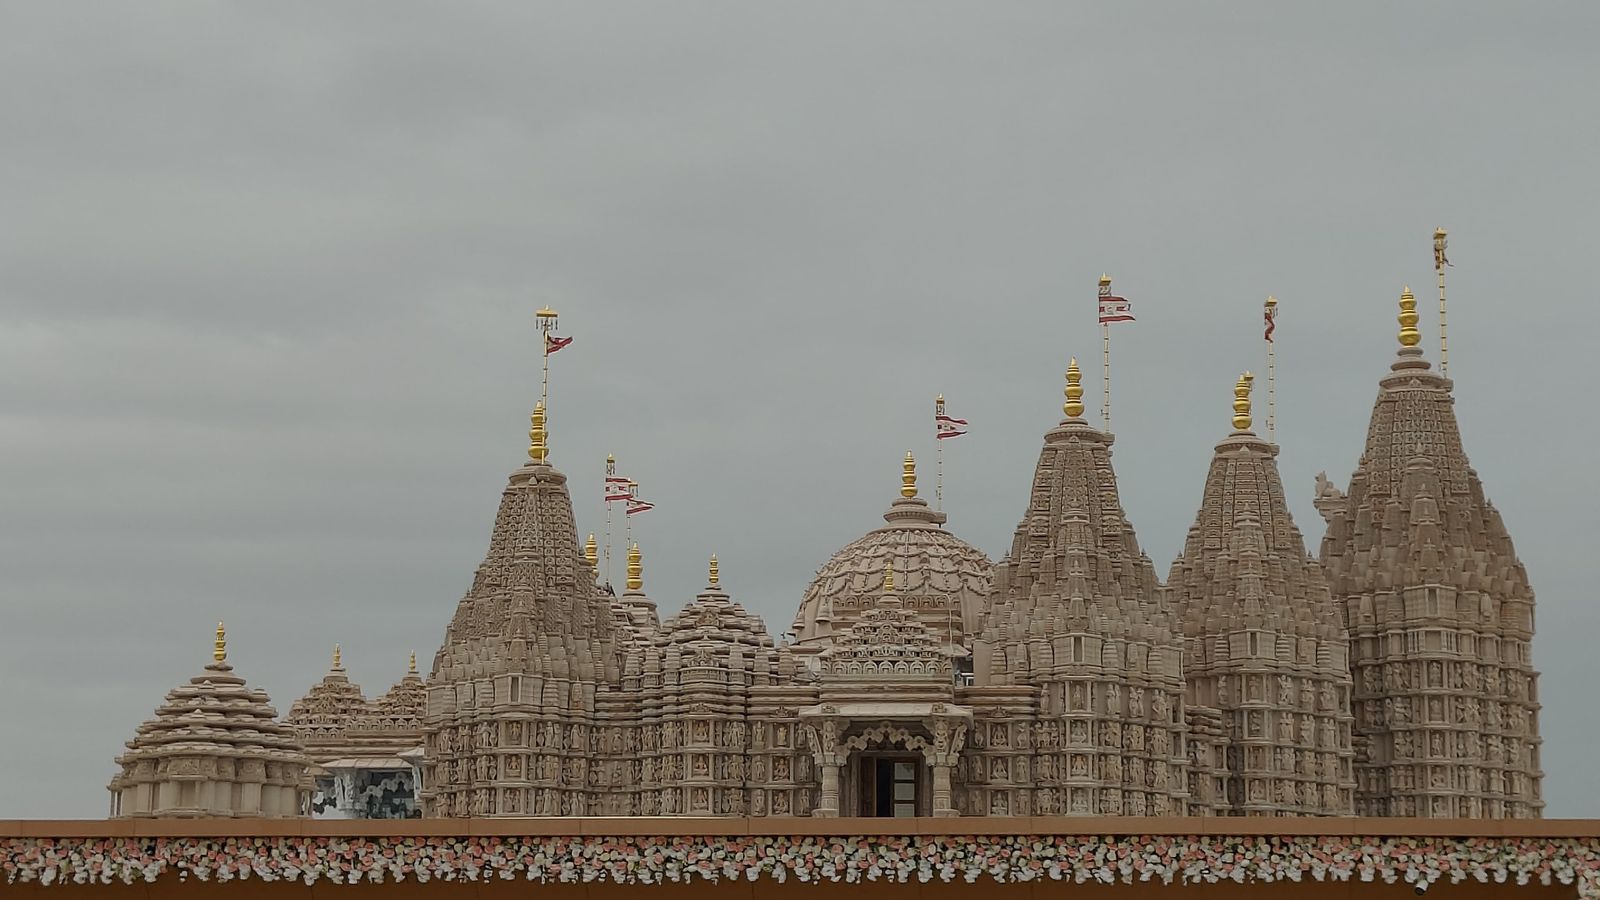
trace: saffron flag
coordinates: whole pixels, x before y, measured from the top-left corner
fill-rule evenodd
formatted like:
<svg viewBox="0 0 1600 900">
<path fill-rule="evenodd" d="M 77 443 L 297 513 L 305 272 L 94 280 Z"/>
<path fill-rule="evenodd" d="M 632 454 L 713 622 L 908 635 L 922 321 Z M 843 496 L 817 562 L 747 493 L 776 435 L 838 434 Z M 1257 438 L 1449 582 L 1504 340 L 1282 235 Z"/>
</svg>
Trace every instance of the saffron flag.
<svg viewBox="0 0 1600 900">
<path fill-rule="evenodd" d="M 605 478 L 605 492 L 604 499 L 606 503 L 626 501 L 633 498 L 632 489 L 633 481 L 623 476 L 610 475 Z"/>
<path fill-rule="evenodd" d="M 1098 296 L 1099 322 L 1105 324 L 1116 322 L 1134 321 L 1135 318 L 1131 311 L 1131 303 L 1125 298 L 1111 294 L 1111 287 L 1108 279 L 1101 283 Z"/>
<path fill-rule="evenodd" d="M 1269 343 L 1274 342 L 1273 334 L 1275 330 L 1275 321 L 1277 309 L 1275 304 L 1269 304 L 1264 307 L 1264 339 Z"/>
<path fill-rule="evenodd" d="M 626 515 L 630 516 L 647 511 L 654 508 L 654 504 L 635 497 L 628 498 L 628 505 L 625 511 Z"/>
<path fill-rule="evenodd" d="M 942 439 L 958 437 L 967 434 L 967 420 L 954 418 L 947 415 L 939 414 L 936 418 L 936 439 Z"/>
<path fill-rule="evenodd" d="M 546 335 L 546 354 L 552 354 L 565 348 L 573 342 L 573 338 L 569 337 L 560 337 L 553 335 Z"/>
</svg>

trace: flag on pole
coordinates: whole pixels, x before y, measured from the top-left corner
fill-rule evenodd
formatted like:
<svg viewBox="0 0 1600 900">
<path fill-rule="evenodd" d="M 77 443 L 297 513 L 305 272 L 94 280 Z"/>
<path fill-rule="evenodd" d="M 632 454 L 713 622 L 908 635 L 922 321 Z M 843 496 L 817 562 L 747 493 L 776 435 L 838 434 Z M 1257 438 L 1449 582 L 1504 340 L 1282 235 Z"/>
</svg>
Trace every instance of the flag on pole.
<svg viewBox="0 0 1600 900">
<path fill-rule="evenodd" d="M 967 434 L 968 420 L 955 418 L 939 413 L 936 417 L 936 439 L 944 439 L 962 436 Z"/>
<path fill-rule="evenodd" d="M 552 334 L 546 334 L 546 354 L 553 354 L 568 346 L 573 342 L 573 338 L 569 337 L 559 337 Z"/>
<path fill-rule="evenodd" d="M 1435 267 L 1437 271 L 1442 271 L 1447 266 L 1452 266 L 1446 256 L 1447 235 L 1443 229 L 1437 229 L 1435 233 L 1434 250 Z"/>
<path fill-rule="evenodd" d="M 1111 286 L 1108 279 L 1103 279 L 1098 291 L 1099 323 L 1104 324 L 1136 320 L 1131 311 L 1131 304 L 1126 298 L 1111 294 Z"/>
<path fill-rule="evenodd" d="M 1269 298 L 1268 302 L 1264 306 L 1264 339 L 1270 343 L 1274 343 L 1275 320 L 1277 312 L 1277 306 L 1276 302 Z"/>
<path fill-rule="evenodd" d="M 627 516 L 632 516 L 636 514 L 644 512 L 654 508 L 654 504 L 640 499 L 636 497 L 630 497 L 625 512 Z"/>
<path fill-rule="evenodd" d="M 630 478 L 612 475 L 605 478 L 605 494 L 604 499 L 606 503 L 627 501 L 633 497 Z"/>
</svg>

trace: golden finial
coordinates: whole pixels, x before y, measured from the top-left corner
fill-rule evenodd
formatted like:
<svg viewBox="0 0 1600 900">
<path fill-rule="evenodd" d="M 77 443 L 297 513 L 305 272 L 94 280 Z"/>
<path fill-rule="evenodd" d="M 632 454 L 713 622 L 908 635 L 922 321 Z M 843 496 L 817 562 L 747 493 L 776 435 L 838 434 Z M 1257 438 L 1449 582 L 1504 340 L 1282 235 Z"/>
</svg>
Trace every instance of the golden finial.
<svg viewBox="0 0 1600 900">
<path fill-rule="evenodd" d="M 528 457 L 535 463 L 543 463 L 547 456 L 545 421 L 546 417 L 544 404 L 541 399 L 536 405 L 530 418 L 531 424 L 529 433 L 530 443 L 528 450 Z"/>
<path fill-rule="evenodd" d="M 418 675 L 416 656 L 415 651 L 411 651 L 409 655 L 408 670 L 408 675 Z"/>
<path fill-rule="evenodd" d="M 1236 431 L 1248 431 L 1252 424 L 1250 395 L 1253 385 L 1253 374 L 1246 372 L 1240 376 L 1234 388 L 1234 399 L 1233 404 L 1234 414 L 1232 422 Z"/>
<path fill-rule="evenodd" d="M 1269 310 L 1275 308 L 1278 304 L 1277 299 L 1273 296 L 1269 295 L 1265 302 L 1265 305 Z"/>
<path fill-rule="evenodd" d="M 223 622 L 219 620 L 216 629 L 215 636 L 213 657 L 216 662 L 225 662 L 227 654 L 227 647 L 225 627 Z"/>
<path fill-rule="evenodd" d="M 634 543 L 627 553 L 627 575 L 626 586 L 628 591 L 639 591 L 642 587 L 642 554 L 638 544 Z M 715 563 L 713 557 L 712 569 L 714 575 Z"/>
<path fill-rule="evenodd" d="M 1103 273 L 1099 280 L 1099 284 L 1102 288 L 1110 285 L 1112 280 L 1108 274 Z"/>
<path fill-rule="evenodd" d="M 558 313 L 550 307 L 546 306 L 536 311 L 536 319 L 540 321 L 541 325 L 547 320 L 554 322 L 558 317 Z"/>
<path fill-rule="evenodd" d="M 584 546 L 584 557 L 591 567 L 597 570 L 598 564 L 598 545 L 594 534 L 590 532 Z"/>
<path fill-rule="evenodd" d="M 1072 356 L 1066 374 L 1066 386 L 1064 392 L 1066 400 L 1063 406 L 1063 411 L 1068 418 L 1076 419 L 1081 417 L 1085 408 L 1082 401 L 1083 391 L 1081 384 L 1081 372 L 1075 357 Z"/>
<path fill-rule="evenodd" d="M 333 648 L 331 668 L 336 671 L 341 668 L 341 647 L 339 643 L 336 643 Z"/>
<path fill-rule="evenodd" d="M 892 593 L 895 591 L 893 559 L 891 559 L 886 566 L 883 588 L 885 593 Z"/>
<path fill-rule="evenodd" d="M 912 452 L 908 449 L 903 464 L 901 495 L 906 498 L 913 498 L 917 496 L 917 486 L 916 465 Z"/>
<path fill-rule="evenodd" d="M 1401 327 L 1398 335 L 1399 343 L 1404 347 L 1415 347 L 1420 341 L 1420 333 L 1417 327 L 1419 318 L 1416 309 L 1416 300 L 1408 285 L 1403 290 L 1399 300 L 1400 312 L 1397 319 Z"/>
<path fill-rule="evenodd" d="M 708 584 L 715 589 L 719 584 L 719 573 L 717 556 L 713 553 L 710 557 L 708 569 Z"/>
</svg>

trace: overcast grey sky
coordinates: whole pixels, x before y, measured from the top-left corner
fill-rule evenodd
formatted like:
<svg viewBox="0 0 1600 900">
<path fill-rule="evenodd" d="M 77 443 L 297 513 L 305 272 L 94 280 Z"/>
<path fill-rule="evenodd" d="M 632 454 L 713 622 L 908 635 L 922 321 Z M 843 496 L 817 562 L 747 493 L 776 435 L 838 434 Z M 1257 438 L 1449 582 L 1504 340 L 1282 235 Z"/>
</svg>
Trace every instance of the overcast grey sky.
<svg viewBox="0 0 1600 900">
<path fill-rule="evenodd" d="M 909 446 L 932 484 L 931 398 L 941 390 L 973 434 L 946 447 L 950 528 L 998 557 L 1023 510 L 1042 434 L 1058 419 L 1063 366 L 1077 353 L 1099 414 L 1095 278 L 1110 271 L 1140 319 L 1115 331 L 1115 456 L 1128 515 L 1163 575 L 1193 518 L 1212 445 L 1227 432 L 1232 380 L 1261 363 L 1260 301 L 1281 298 L 1279 436 L 1296 518 L 1314 551 L 1323 529 L 1309 501 L 1319 469 L 1343 487 L 1359 453 L 1377 381 L 1393 354 L 1397 292 L 1408 281 L 1423 299 L 1425 346 L 1437 353 L 1429 236 L 1437 224 L 1451 229 L 1452 364 L 1466 446 L 1536 586 L 1549 815 L 1600 816 L 1591 752 L 1600 737 L 1593 388 L 1595 204 L 1599 9 L 1592 3 L 404 3 L 5 3 L 0 16 L 0 817 L 101 817 L 114 754 L 170 688 L 202 668 L 216 619 L 228 620 L 233 663 L 283 710 L 325 670 L 332 643 L 371 696 L 402 675 L 408 649 L 429 660 L 482 552 L 505 475 L 521 461 L 539 374 L 531 311 L 549 303 L 577 343 L 553 360 L 552 459 L 570 475 L 582 530 L 601 530 L 600 476 L 607 451 L 659 507 L 636 521 L 649 591 L 669 613 L 703 586 L 705 556 L 718 553 L 726 587 L 783 632 L 814 568 L 880 519 Z"/>
</svg>

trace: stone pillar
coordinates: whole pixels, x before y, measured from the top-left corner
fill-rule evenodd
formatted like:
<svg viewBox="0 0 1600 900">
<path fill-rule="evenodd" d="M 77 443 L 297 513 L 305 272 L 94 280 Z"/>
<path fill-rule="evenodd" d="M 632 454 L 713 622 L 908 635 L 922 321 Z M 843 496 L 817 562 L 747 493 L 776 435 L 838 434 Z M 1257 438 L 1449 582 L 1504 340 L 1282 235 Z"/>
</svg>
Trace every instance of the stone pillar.
<svg viewBox="0 0 1600 900">
<path fill-rule="evenodd" d="M 841 764 L 836 761 L 819 761 L 821 780 L 820 794 L 817 805 L 811 814 L 815 817 L 839 817 Z"/>
<path fill-rule="evenodd" d="M 952 776 L 967 734 L 968 726 L 965 719 L 937 715 L 924 723 L 933 741 L 924 751 L 924 757 L 931 766 L 933 779 L 931 803 L 931 815 L 935 817 L 958 817 L 959 812 L 954 803 L 952 783 Z"/>
<path fill-rule="evenodd" d="M 815 759 L 820 778 L 820 787 L 818 800 L 812 811 L 812 817 L 838 817 L 840 813 L 840 793 L 841 769 L 846 757 L 840 742 L 841 724 L 837 718 L 827 717 L 803 723 L 806 738 Z"/>
<path fill-rule="evenodd" d="M 932 801 L 932 816 L 937 817 L 956 817 L 960 813 L 953 807 L 952 798 L 952 787 L 951 783 L 953 764 L 935 763 L 932 767 L 933 780 Z"/>
</svg>

